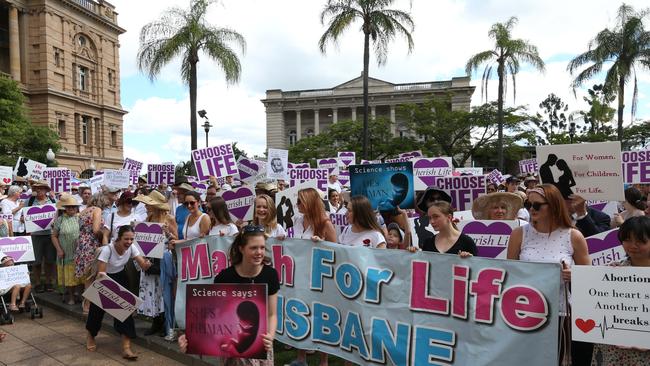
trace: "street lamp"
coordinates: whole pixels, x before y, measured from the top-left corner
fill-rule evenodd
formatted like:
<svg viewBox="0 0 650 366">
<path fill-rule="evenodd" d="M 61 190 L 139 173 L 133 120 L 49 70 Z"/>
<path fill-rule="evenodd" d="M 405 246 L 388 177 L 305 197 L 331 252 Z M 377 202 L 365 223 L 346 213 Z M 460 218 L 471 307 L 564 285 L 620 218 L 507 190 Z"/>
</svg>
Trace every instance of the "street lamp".
<svg viewBox="0 0 650 366">
<path fill-rule="evenodd" d="M 203 127 L 206 134 L 206 149 L 208 146 L 208 134 L 211 127 L 213 127 L 209 122 L 207 115 L 207 113 L 205 110 L 201 110 L 197 112 L 200 117 L 205 119 L 204 124 L 201 126 Z"/>
<path fill-rule="evenodd" d="M 52 165 L 51 164 L 55 161 L 55 154 L 51 148 L 48 148 L 48 150 L 46 153 L 46 159 L 48 160 L 48 164 Z"/>
<path fill-rule="evenodd" d="M 576 125 L 575 122 L 571 122 L 569 127 L 569 131 L 570 143 L 573 144 L 573 142 L 575 134 L 575 129 Z"/>
</svg>

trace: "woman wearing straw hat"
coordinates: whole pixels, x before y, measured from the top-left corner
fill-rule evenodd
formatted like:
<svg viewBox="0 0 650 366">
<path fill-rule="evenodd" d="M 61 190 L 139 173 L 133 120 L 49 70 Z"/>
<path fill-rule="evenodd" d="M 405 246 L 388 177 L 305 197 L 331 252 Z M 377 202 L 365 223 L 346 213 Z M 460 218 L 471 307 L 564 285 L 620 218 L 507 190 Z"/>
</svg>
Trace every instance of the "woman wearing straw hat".
<svg viewBox="0 0 650 366">
<path fill-rule="evenodd" d="M 163 296 L 163 287 L 161 284 L 161 273 L 160 259 L 150 259 L 153 265 L 146 271 L 141 271 L 140 280 L 139 296 L 143 301 L 137 313 L 153 318 L 152 326 L 149 330 L 145 331 L 144 335 L 151 335 L 165 331 L 170 341 L 174 340 L 172 336 L 173 324 L 165 324 L 165 310 L 166 306 Z M 170 207 L 164 195 L 158 191 L 154 190 L 147 195 L 139 195 L 132 200 L 144 203 L 147 213 L 146 222 L 163 224 L 163 230 L 167 239 L 177 239 L 177 225 L 174 217 L 169 214 Z"/>
<path fill-rule="evenodd" d="M 74 254 L 76 249 L 79 236 L 79 222 L 78 213 L 79 203 L 71 194 L 63 194 L 57 204 L 57 208 L 63 211 L 63 214 L 57 217 L 52 226 L 52 232 L 51 236 L 52 242 L 56 250 L 58 261 L 57 265 L 58 283 L 64 286 L 64 291 L 63 300 L 65 303 L 66 292 L 68 296 L 67 305 L 75 305 L 75 291 L 82 282 L 75 274 Z"/>
<path fill-rule="evenodd" d="M 475 220 L 518 220 L 517 215 L 518 211 L 523 207 L 523 200 L 517 193 L 497 192 L 495 193 L 483 195 L 474 200 L 472 206 L 472 213 Z M 519 220 L 521 224 L 526 223 L 522 220 Z"/>
<path fill-rule="evenodd" d="M 31 232 L 31 234 L 34 251 L 35 261 L 32 267 L 32 273 L 35 283 L 35 292 L 39 293 L 46 291 L 50 292 L 54 290 L 53 283 L 53 279 L 56 275 L 56 251 L 51 240 L 51 229 Z M 52 190 L 46 181 L 35 181 L 31 186 L 36 195 L 29 198 L 26 207 L 57 203 L 52 198 L 48 197 L 48 193 Z M 45 267 L 45 285 L 41 281 L 41 263 L 44 261 Z"/>
</svg>

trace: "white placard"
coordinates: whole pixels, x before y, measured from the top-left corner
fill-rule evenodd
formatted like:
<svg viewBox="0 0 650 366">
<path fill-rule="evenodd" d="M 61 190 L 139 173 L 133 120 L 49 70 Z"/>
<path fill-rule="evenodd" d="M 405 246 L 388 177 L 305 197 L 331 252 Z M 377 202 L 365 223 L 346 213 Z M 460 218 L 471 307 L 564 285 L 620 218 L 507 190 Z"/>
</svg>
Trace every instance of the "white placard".
<svg viewBox="0 0 650 366">
<path fill-rule="evenodd" d="M 105 169 L 103 174 L 104 180 L 103 184 L 110 188 L 117 188 L 124 189 L 128 188 L 131 183 L 131 174 L 129 170 L 122 169 L 118 170 Z"/>
<path fill-rule="evenodd" d="M 539 178 L 542 183 L 551 183 L 556 185 L 565 198 L 572 194 L 576 194 L 590 200 L 605 200 L 624 201 L 624 194 L 622 172 L 620 142 L 587 143 L 564 145 L 549 145 L 537 146 L 537 158 L 539 169 Z"/>
<path fill-rule="evenodd" d="M 268 155 L 267 178 L 276 179 L 288 180 L 288 150 L 268 148 Z"/>
<path fill-rule="evenodd" d="M 459 168 L 455 168 L 453 173 L 457 173 L 459 175 L 464 175 L 462 174 L 469 175 L 484 175 L 483 172 L 483 167 L 463 167 Z"/>
<path fill-rule="evenodd" d="M 154 258 L 162 258 L 164 251 L 167 238 L 166 237 L 162 225 L 158 223 L 144 222 L 135 224 L 134 228 L 135 232 L 135 239 L 134 244 L 136 244 L 145 257 Z"/>
<path fill-rule="evenodd" d="M 14 263 L 31 262 L 35 260 L 35 258 L 31 236 L 17 236 L 13 237 L 6 237 L 0 238 L 0 252 L 4 255 L 12 257 L 14 261 Z"/>
<path fill-rule="evenodd" d="M 19 157 L 15 166 L 13 174 L 16 176 L 26 178 L 24 179 L 41 180 L 42 178 L 42 171 L 47 167 L 46 164 L 41 163 L 24 157 Z"/>
<path fill-rule="evenodd" d="M 115 318 L 123 322 L 137 309 L 142 302 L 141 299 L 130 292 L 118 283 L 110 278 L 105 276 L 98 277 L 83 293 L 84 297 L 108 313 Z"/>
<path fill-rule="evenodd" d="M 11 184 L 13 180 L 13 170 L 11 167 L 5 166 L 0 166 L 0 183 L 1 183 L 7 186 Z"/>
<path fill-rule="evenodd" d="M 318 189 L 316 180 L 311 180 L 297 185 L 276 193 L 275 197 L 275 201 L 277 212 L 277 222 L 286 229 L 287 229 L 293 226 L 293 216 L 299 212 L 297 206 L 298 192 L 303 189 L 310 188 Z"/>
<path fill-rule="evenodd" d="M 610 266 L 573 266 L 571 279 L 572 283 L 572 339 L 578 341 L 607 344 L 628 347 L 635 347 L 647 349 L 650 344 L 650 267 Z"/>
<path fill-rule="evenodd" d="M 57 211 L 55 204 L 46 204 L 46 205 L 26 207 L 22 209 L 25 223 L 26 232 L 29 233 L 46 230 L 50 230 Z"/>
<path fill-rule="evenodd" d="M 101 192 L 101 187 L 104 181 L 104 175 L 102 174 L 103 175 L 98 175 L 90 178 L 88 179 L 88 183 L 91 189 L 91 193 L 94 194 L 100 192 Z"/>
<path fill-rule="evenodd" d="M 21 265 L 17 265 L 4 267 L 0 267 L 0 293 L 4 293 L 8 290 L 17 285 L 25 286 L 30 284 L 30 278 L 28 269 L 26 263 Z"/>
<path fill-rule="evenodd" d="M 43 170 L 42 175 L 43 180 L 47 181 L 49 185 L 53 192 L 58 193 L 69 193 L 71 190 L 72 178 L 72 174 L 69 168 L 52 168 L 48 167 Z"/>
</svg>

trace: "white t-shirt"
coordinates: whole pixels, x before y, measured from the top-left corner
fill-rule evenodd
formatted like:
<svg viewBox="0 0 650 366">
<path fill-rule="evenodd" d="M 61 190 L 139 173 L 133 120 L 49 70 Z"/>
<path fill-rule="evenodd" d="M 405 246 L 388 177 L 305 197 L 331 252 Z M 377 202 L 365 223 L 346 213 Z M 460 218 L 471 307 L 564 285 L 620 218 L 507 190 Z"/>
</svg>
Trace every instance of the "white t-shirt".
<svg viewBox="0 0 650 366">
<path fill-rule="evenodd" d="M 293 217 L 293 224 L 294 222 L 293 228 L 294 232 L 293 237 L 301 239 L 310 239 L 314 236 L 314 232 L 312 226 L 305 228 L 304 225 L 304 218 L 302 214 L 298 214 Z"/>
<path fill-rule="evenodd" d="M 529 212 L 525 208 L 521 208 L 517 213 L 517 218 L 518 218 L 525 221 L 530 221 L 530 216 Z"/>
<path fill-rule="evenodd" d="M 284 228 L 279 224 L 277 224 L 275 228 L 270 231 L 269 237 L 274 238 L 281 237 L 285 238 L 286 236 L 286 232 Z"/>
<path fill-rule="evenodd" d="M 381 233 L 374 230 L 366 230 L 358 233 L 352 231 L 352 225 L 347 225 L 343 230 L 339 238 L 338 242 L 341 244 L 351 246 L 364 246 L 369 247 L 376 248 L 378 244 L 387 242 Z"/>
<path fill-rule="evenodd" d="M 328 181 L 328 189 L 336 190 L 339 194 L 341 192 L 342 188 L 342 186 L 338 180 L 336 182 L 332 183 Z"/>
<path fill-rule="evenodd" d="M 122 271 L 129 260 L 142 255 L 142 254 L 137 247 L 138 246 L 132 245 L 121 255 L 118 254 L 115 249 L 112 243 L 108 245 L 103 247 L 99 256 L 98 255 L 98 260 L 107 263 L 106 273 L 117 273 Z"/>
<path fill-rule="evenodd" d="M 228 236 L 233 236 L 238 235 L 239 231 L 237 227 L 234 223 L 230 223 L 225 225 L 223 224 L 219 224 L 212 227 L 209 233 L 209 235 L 214 235 L 221 236 L 219 235 Z"/>
<path fill-rule="evenodd" d="M 118 231 L 120 227 L 126 225 L 130 225 L 133 221 L 137 221 L 134 214 L 132 213 L 125 217 L 120 216 L 116 211 L 113 215 L 109 214 L 107 218 L 104 222 L 104 227 L 109 230 L 111 229 L 111 217 L 113 217 L 113 222 L 112 231 L 110 239 L 111 243 L 115 241 L 117 238 Z"/>
<path fill-rule="evenodd" d="M 12 214 L 12 211 L 18 207 L 18 201 L 15 202 L 7 198 L 0 202 L 0 206 L 2 214 Z M 13 214 L 13 218 L 12 223 L 13 231 L 17 233 L 25 232 L 24 224 L 20 222 L 21 210 L 17 210 L 15 214 Z"/>
</svg>

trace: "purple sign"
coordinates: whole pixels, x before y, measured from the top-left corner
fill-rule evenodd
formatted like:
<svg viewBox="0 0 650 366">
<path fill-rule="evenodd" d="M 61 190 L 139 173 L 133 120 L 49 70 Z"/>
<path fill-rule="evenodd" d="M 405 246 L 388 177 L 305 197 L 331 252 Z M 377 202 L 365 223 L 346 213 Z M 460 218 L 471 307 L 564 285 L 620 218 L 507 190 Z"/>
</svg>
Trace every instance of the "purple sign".
<svg viewBox="0 0 650 366">
<path fill-rule="evenodd" d="M 356 163 L 355 152 L 338 152 L 339 166 L 343 168 L 346 168 L 350 165 L 354 165 Z"/>
<path fill-rule="evenodd" d="M 403 158 L 412 158 L 423 157 L 422 151 L 420 150 L 415 150 L 417 151 L 413 151 L 399 154 L 398 157 Z"/>
<path fill-rule="evenodd" d="M 50 229 L 52 223 L 55 217 L 57 209 L 55 205 L 51 204 L 39 206 L 34 206 L 26 208 L 25 215 L 26 231 L 31 233 L 32 232 L 46 230 Z"/>
<path fill-rule="evenodd" d="M 210 176 L 218 177 L 233 176 L 238 174 L 237 164 L 234 156 L 234 152 L 232 148 L 232 144 L 227 144 L 199 149 L 191 151 L 199 181 L 208 181 Z"/>
<path fill-rule="evenodd" d="M 607 265 L 613 262 L 617 262 L 625 259 L 626 255 L 621 243 L 618 239 L 618 229 L 614 229 L 595 235 L 586 238 L 589 254 L 592 261 L 592 265 Z"/>
<path fill-rule="evenodd" d="M 57 193 L 69 193 L 71 190 L 71 183 L 72 175 L 70 170 L 66 168 L 45 168 L 42 173 L 42 178 L 48 182 L 52 190 Z"/>
<path fill-rule="evenodd" d="M 315 180 L 317 183 L 318 189 L 326 191 L 327 189 L 328 177 L 328 173 L 327 169 L 314 169 L 308 167 L 304 168 L 289 168 L 288 172 L 289 178 L 289 184 L 291 188 L 299 184 L 309 181 Z"/>
<path fill-rule="evenodd" d="M 147 183 L 150 186 L 154 186 L 162 184 L 165 184 L 169 186 L 173 185 L 175 181 L 175 167 L 173 163 L 166 163 L 162 164 L 148 164 Z"/>
<path fill-rule="evenodd" d="M 470 210 L 474 199 L 476 199 L 479 195 L 486 194 L 486 180 L 485 176 L 448 176 L 446 177 L 435 177 L 433 186 L 448 193 L 452 199 L 452 205 L 456 210 L 461 211 Z"/>
<path fill-rule="evenodd" d="M 436 158 L 421 158 L 413 159 L 413 171 L 414 175 L 417 179 L 415 181 L 415 190 L 424 190 L 435 183 L 435 177 L 442 176 L 451 176 L 453 171 L 451 160 L 449 157 L 438 157 Z"/>
<path fill-rule="evenodd" d="M 254 203 L 255 193 L 251 188 L 245 187 L 241 187 L 233 190 L 223 192 L 221 196 L 225 201 L 230 213 L 237 218 L 244 221 L 251 220 L 253 216 L 252 208 Z"/>
<path fill-rule="evenodd" d="M 135 159 L 125 158 L 124 161 L 122 169 L 126 170 L 133 171 L 138 175 L 139 175 L 143 164 L 142 162 L 134 160 Z"/>
<path fill-rule="evenodd" d="M 514 227 L 518 225 L 517 221 L 476 220 L 478 221 L 461 221 L 458 225 L 461 231 L 472 238 L 476 244 L 478 251 L 478 256 L 490 258 L 505 258 L 506 251 L 510 235 Z"/>
<path fill-rule="evenodd" d="M 101 301 L 103 309 L 122 309 L 121 301 L 125 301 L 131 305 L 135 305 L 136 303 L 135 297 L 130 292 L 121 290 L 119 285 L 113 281 L 105 280 L 101 280 L 100 284 L 104 286 L 113 292 L 118 297 L 106 295 L 100 292 L 99 297 Z"/>
<path fill-rule="evenodd" d="M 318 168 L 324 169 L 328 169 L 328 174 L 331 175 L 339 175 L 339 163 L 338 158 L 326 158 L 324 159 L 318 159 L 317 164 Z"/>
<path fill-rule="evenodd" d="M 487 175 L 487 179 L 492 183 L 496 184 L 497 186 L 504 183 L 505 179 L 500 171 L 496 169 L 495 169 Z"/>
<path fill-rule="evenodd" d="M 0 253 L 13 258 L 15 263 L 24 262 L 29 262 L 35 260 L 34 255 L 32 243 L 30 236 L 21 236 L 17 237 L 8 237 L 0 238 Z"/>
<path fill-rule="evenodd" d="M 645 184 L 650 183 L 650 150 L 638 150 L 634 151 L 623 151 L 621 154 L 621 158 L 624 182 L 625 184 L 643 183 Z"/>
<path fill-rule="evenodd" d="M 259 175 L 262 170 L 261 162 L 254 161 L 243 157 L 238 160 L 237 164 L 239 173 L 239 180 L 246 182 L 251 182 Z"/>
</svg>

